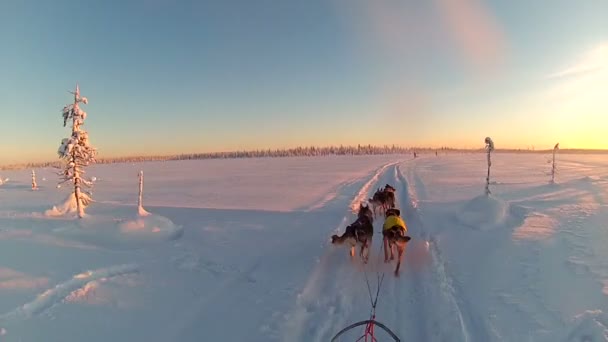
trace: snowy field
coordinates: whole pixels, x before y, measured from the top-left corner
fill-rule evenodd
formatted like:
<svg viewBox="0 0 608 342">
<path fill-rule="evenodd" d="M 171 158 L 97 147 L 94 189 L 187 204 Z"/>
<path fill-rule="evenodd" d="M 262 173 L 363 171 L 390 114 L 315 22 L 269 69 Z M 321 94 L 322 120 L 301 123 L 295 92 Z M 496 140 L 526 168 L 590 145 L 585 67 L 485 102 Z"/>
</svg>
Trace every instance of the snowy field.
<svg viewBox="0 0 608 342">
<path fill-rule="evenodd" d="M 377 272 L 386 272 L 378 301 L 377 318 L 405 341 L 608 341 L 608 155 L 558 155 L 557 184 L 549 184 L 549 155 L 493 154 L 491 197 L 483 196 L 486 168 L 484 153 L 440 155 L 332 157 L 185 161 L 90 166 L 87 176 L 96 178 L 93 200 L 83 220 L 51 215 L 68 194 L 68 188 L 56 188 L 57 177 L 51 169 L 36 169 L 39 190 L 32 191 L 30 170 L 1 172 L 0 203 L 0 341 L 105 341 L 328 341 L 344 326 L 369 318 L 370 304 L 365 275 L 374 287 Z M 386 183 L 395 186 L 397 201 L 413 239 L 408 245 L 399 279 L 379 260 L 381 219 L 375 220 L 375 236 L 369 265 L 350 260 L 347 249 L 330 245 L 329 237 L 356 219 L 352 209 Z M 145 171 L 144 207 L 151 215 L 137 216 L 137 172 Z M 363 327 L 344 336 L 340 341 L 355 341 L 363 332 Z M 389 341 L 388 335 L 377 329 L 378 341 Z"/>
</svg>

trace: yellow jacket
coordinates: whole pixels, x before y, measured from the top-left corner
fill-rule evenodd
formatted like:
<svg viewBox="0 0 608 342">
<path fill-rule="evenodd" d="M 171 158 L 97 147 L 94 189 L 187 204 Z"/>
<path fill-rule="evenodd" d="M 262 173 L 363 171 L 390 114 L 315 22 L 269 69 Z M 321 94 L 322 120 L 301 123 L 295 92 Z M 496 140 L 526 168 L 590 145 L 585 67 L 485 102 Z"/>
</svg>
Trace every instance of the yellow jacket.
<svg viewBox="0 0 608 342">
<path fill-rule="evenodd" d="M 398 216 L 392 215 L 388 217 L 387 217 L 383 225 L 383 230 L 388 230 L 395 226 L 399 226 L 407 232 L 407 227 L 404 221 Z"/>
</svg>

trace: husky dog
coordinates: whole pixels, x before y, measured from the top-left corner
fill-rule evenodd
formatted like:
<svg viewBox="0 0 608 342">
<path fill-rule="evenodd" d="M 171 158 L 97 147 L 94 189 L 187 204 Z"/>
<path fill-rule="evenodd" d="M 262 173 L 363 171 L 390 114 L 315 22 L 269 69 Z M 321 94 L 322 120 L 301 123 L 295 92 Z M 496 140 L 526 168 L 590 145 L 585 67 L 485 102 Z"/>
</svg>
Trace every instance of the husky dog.
<svg viewBox="0 0 608 342">
<path fill-rule="evenodd" d="M 351 257 L 354 257 L 356 245 L 360 245 L 360 252 L 359 254 L 364 263 L 367 263 L 371 246 L 373 234 L 373 214 L 368 205 L 364 206 L 360 204 L 357 220 L 345 228 L 345 232 L 341 236 L 335 235 L 332 236 L 332 244 L 340 245 L 346 243 L 350 245 L 350 253 Z"/>
<path fill-rule="evenodd" d="M 390 260 L 394 260 L 393 250 L 397 249 L 397 264 L 394 272 L 397 277 L 399 274 L 399 270 L 406 245 L 411 239 L 411 237 L 406 235 L 407 231 L 407 226 L 400 216 L 400 210 L 395 208 L 391 208 L 385 211 L 385 221 L 383 225 L 383 236 L 385 263 L 389 261 L 389 252 L 390 254 Z"/>
<path fill-rule="evenodd" d="M 372 198 L 367 201 L 372 204 L 374 216 L 377 214 L 378 209 L 381 209 L 382 212 L 385 213 L 387 209 L 395 207 L 395 188 L 386 183 L 384 189 L 377 189 Z"/>
</svg>

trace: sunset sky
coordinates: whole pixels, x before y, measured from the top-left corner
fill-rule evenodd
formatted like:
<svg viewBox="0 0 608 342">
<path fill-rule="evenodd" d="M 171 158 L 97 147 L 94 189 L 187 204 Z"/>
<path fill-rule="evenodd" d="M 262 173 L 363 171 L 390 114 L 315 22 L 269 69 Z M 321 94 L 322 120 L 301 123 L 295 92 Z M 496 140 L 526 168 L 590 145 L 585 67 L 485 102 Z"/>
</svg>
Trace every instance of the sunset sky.
<svg viewBox="0 0 608 342">
<path fill-rule="evenodd" d="M 483 147 L 483 138 L 491 135 L 497 148 L 550 148 L 558 141 L 562 148 L 608 148 L 608 0 L 545 0 L 541 1 L 409 0 L 239 0 L 204 1 L 162 0 L 87 1 L 83 0 L 10 0 L 0 3 L 0 164 L 54 160 L 61 140 L 69 134 L 69 127 L 62 127 L 61 108 L 72 100 L 70 93 L 78 81 L 82 95 L 89 97 L 85 127 L 100 156 L 183 153 L 245 149 L 292 147 L 300 145 L 363 144 L 470 148 Z"/>
</svg>

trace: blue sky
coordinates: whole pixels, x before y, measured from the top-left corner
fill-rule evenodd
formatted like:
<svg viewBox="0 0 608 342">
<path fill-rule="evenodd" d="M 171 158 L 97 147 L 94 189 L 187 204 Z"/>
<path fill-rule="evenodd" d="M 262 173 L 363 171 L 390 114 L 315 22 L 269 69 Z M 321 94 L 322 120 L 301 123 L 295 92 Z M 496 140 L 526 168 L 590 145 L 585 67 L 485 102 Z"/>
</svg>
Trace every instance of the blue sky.
<svg viewBox="0 0 608 342">
<path fill-rule="evenodd" d="M 0 3 L 0 116 L 0 164 L 55 159 L 60 140 L 70 132 L 62 126 L 60 109 L 71 100 L 68 91 L 79 81 L 82 94 L 88 97 L 86 129 L 101 156 L 152 154 L 357 143 L 470 147 L 483 146 L 483 137 L 492 135 L 498 147 L 550 147 L 559 140 L 562 147 L 607 148 L 608 104 L 597 89 L 608 85 L 608 19 L 608 1 L 500 1 L 448 0 L 416 1 L 312 0 L 306 1 L 232 0 L 211 1 L 151 0 L 117 1 L 45 1 L 11 0 Z"/>
</svg>

